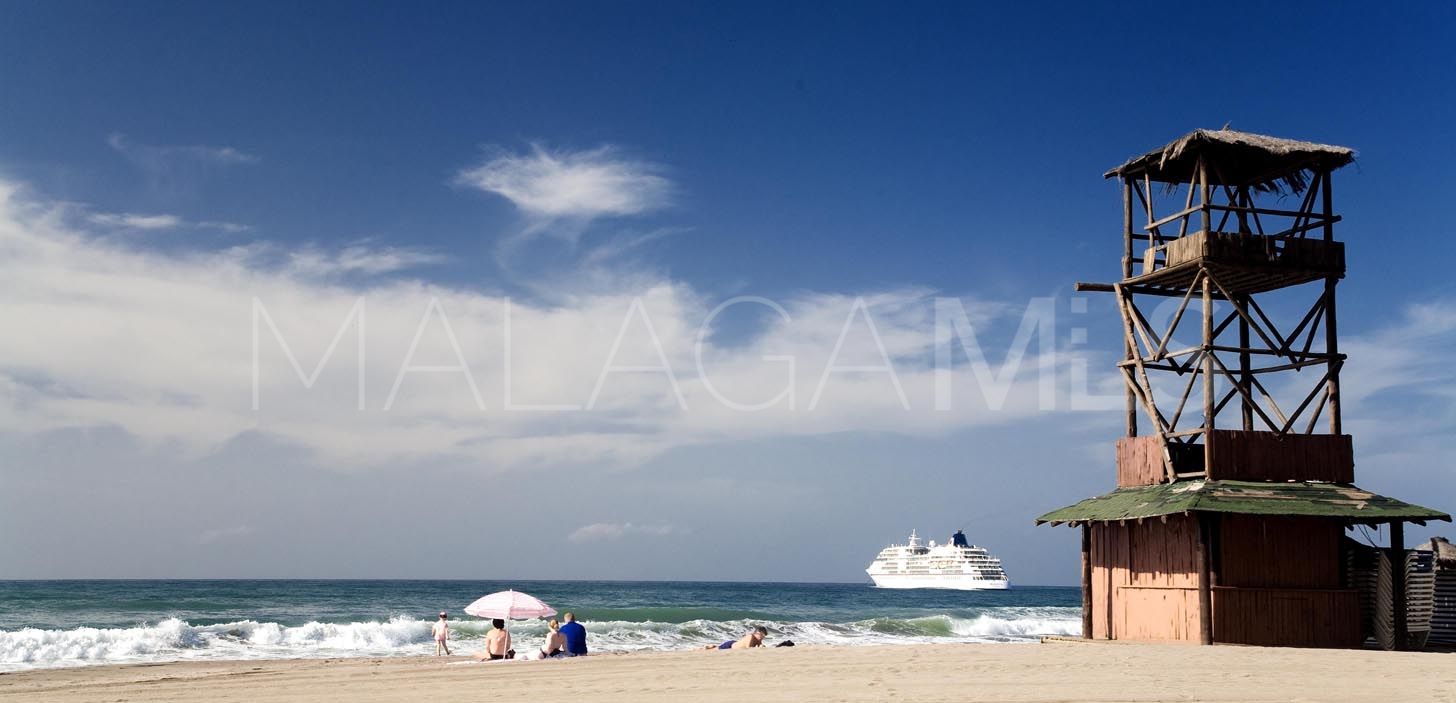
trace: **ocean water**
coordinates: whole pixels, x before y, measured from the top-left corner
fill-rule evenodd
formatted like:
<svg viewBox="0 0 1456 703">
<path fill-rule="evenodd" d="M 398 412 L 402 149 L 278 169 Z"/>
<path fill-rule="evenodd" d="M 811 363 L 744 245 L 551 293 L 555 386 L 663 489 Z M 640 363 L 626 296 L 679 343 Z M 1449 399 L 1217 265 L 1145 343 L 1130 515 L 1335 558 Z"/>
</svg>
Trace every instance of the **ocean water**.
<svg viewBox="0 0 1456 703">
<path fill-rule="evenodd" d="M 0 581 L 0 672 L 42 667 L 181 660 L 421 655 L 434 653 L 429 630 L 439 610 L 450 612 L 455 653 L 477 652 L 489 623 L 465 615 L 461 608 L 485 593 L 512 588 L 533 594 L 561 611 L 573 610 L 589 630 L 589 647 L 599 652 L 687 649 L 735 638 L 758 623 L 770 630 L 769 644 L 788 638 L 799 644 L 863 645 L 868 644 L 976 642 L 1030 642 L 1043 635 L 1076 635 L 1080 630 L 1078 589 L 1061 587 L 1016 587 L 1003 591 L 883 590 L 864 584 L 654 582 L 562 582 L 271 580 L 127 580 L 123 581 Z M 510 625 L 518 652 L 539 645 L 546 625 L 539 621 L 517 621 Z"/>
</svg>

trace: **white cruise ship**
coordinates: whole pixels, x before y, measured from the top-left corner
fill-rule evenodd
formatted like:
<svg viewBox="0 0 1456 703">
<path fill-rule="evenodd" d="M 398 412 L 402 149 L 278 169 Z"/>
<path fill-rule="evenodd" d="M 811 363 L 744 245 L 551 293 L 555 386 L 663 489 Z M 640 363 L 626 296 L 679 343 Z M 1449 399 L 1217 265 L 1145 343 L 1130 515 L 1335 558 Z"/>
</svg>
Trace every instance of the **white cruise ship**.
<svg viewBox="0 0 1456 703">
<path fill-rule="evenodd" d="M 866 570 L 877 587 L 900 589 L 925 588 L 968 590 L 995 589 L 1007 589 L 1008 581 L 999 559 L 991 555 L 985 549 L 968 543 L 962 531 L 958 531 L 952 536 L 950 544 L 937 545 L 933 540 L 925 547 L 913 530 L 906 545 L 892 545 L 883 549 Z"/>
</svg>

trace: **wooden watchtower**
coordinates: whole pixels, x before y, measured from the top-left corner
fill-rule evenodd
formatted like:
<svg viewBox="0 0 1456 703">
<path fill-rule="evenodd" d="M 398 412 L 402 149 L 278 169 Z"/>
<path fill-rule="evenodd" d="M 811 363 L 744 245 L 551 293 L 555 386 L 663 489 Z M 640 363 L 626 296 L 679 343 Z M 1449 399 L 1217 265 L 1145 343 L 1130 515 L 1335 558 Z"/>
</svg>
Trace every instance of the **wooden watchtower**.
<svg viewBox="0 0 1456 703">
<path fill-rule="evenodd" d="M 1113 293 L 1122 321 L 1123 359 L 1118 365 L 1126 384 L 1126 436 L 1116 441 L 1116 490 L 1042 516 L 1037 523 L 1080 525 L 1082 532 L 1083 636 L 1093 638 L 1340 647 L 1358 646 L 1365 638 L 1359 595 L 1344 576 L 1345 528 L 1355 524 L 1390 524 L 1394 550 L 1402 548 L 1402 522 L 1450 518 L 1444 513 L 1369 493 L 1354 486 L 1353 440 L 1342 432 L 1336 290 L 1346 271 L 1344 247 L 1336 238 L 1331 173 L 1353 161 L 1352 149 L 1225 130 L 1198 130 L 1107 172 L 1121 183 L 1124 209 L 1121 279 L 1114 284 L 1078 284 L 1078 290 Z"/>
</svg>

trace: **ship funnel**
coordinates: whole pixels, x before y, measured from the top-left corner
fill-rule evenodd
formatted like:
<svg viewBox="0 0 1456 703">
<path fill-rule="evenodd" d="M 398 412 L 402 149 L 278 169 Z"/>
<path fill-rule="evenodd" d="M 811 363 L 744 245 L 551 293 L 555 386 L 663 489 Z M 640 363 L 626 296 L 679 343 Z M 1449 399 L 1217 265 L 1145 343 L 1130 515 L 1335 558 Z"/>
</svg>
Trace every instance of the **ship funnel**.
<svg viewBox="0 0 1456 703">
<path fill-rule="evenodd" d="M 956 547 L 970 547 L 963 531 L 958 530 L 952 537 L 952 544 Z"/>
</svg>

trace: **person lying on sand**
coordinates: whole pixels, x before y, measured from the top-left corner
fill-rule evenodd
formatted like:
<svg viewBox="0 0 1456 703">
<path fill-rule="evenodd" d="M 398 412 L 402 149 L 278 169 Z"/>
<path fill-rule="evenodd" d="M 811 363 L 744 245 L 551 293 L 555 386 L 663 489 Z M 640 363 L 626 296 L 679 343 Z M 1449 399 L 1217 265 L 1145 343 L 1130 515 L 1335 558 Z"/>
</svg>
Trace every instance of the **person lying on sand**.
<svg viewBox="0 0 1456 703">
<path fill-rule="evenodd" d="M 704 648 L 710 650 L 717 649 L 723 650 L 730 649 L 744 649 L 764 646 L 763 641 L 767 634 L 767 629 L 763 626 L 757 626 L 743 637 L 736 640 L 728 640 L 719 645 L 709 645 Z"/>
</svg>

